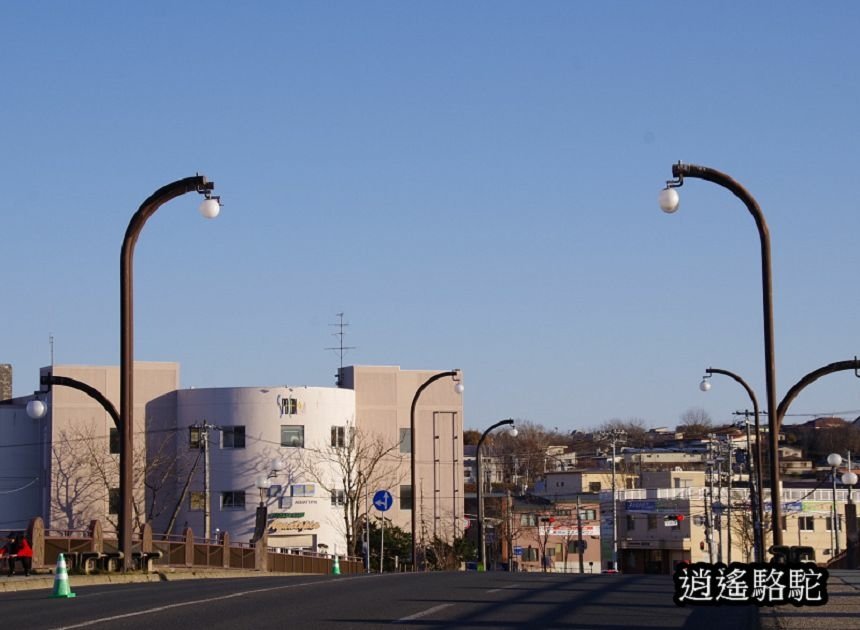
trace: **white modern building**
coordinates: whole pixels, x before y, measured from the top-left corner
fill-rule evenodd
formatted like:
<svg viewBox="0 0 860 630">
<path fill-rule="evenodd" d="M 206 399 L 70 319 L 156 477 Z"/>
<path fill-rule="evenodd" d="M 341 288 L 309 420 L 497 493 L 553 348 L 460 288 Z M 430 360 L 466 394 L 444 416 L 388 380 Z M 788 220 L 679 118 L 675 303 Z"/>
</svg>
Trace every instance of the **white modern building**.
<svg viewBox="0 0 860 630">
<path fill-rule="evenodd" d="M 343 490 L 338 491 L 338 467 L 328 458 L 332 436 L 355 427 L 355 392 L 347 389 L 312 387 L 243 387 L 177 390 L 147 404 L 147 449 L 151 468 L 147 504 L 154 517 L 152 523 L 155 532 L 177 531 L 186 527 L 211 537 L 227 531 L 232 540 L 247 541 L 254 535 L 256 507 L 266 505 L 269 547 L 344 550 Z M 169 480 L 162 489 L 158 483 L 161 478 Z M 325 476 L 321 481 L 309 470 Z M 268 487 L 257 483 L 262 477 Z"/>
</svg>

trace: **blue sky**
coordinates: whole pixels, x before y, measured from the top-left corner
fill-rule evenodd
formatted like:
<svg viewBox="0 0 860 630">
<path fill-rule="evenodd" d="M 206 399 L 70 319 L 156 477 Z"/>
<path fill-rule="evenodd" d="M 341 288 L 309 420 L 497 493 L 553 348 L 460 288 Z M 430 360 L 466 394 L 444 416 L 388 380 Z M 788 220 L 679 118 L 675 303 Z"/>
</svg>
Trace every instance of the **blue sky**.
<svg viewBox="0 0 860 630">
<path fill-rule="evenodd" d="M 723 378 L 705 395 L 696 386 L 708 365 L 738 372 L 765 398 L 759 245 L 754 223 L 739 200 L 713 184 L 690 179 L 681 190 L 681 210 L 671 217 L 658 210 L 657 195 L 677 160 L 717 167 L 739 180 L 760 201 L 772 234 L 778 396 L 813 368 L 858 355 L 860 216 L 854 178 L 860 158 L 860 7 L 857 3 L 483 2 L 89 2 L 0 3 L 0 151 L 3 308 L 0 312 L 0 360 L 14 365 L 16 396 L 36 389 L 37 369 L 50 361 L 48 337 L 54 335 L 57 363 L 116 364 L 119 358 L 119 252 L 126 225 L 139 204 L 159 186 L 200 171 L 215 181 L 226 205 L 215 222 L 198 217 L 196 194 L 174 200 L 151 218 L 138 243 L 135 261 L 136 359 L 180 361 L 183 386 L 333 385 L 337 313 L 345 312 L 349 363 L 465 371 L 465 425 L 478 429 L 509 416 L 561 429 L 590 428 L 610 418 L 641 418 L 650 426 L 673 425 L 688 407 L 703 407 L 719 422 L 748 405 L 742 388 Z M 860 415 L 860 381 L 850 373 L 825 377 L 794 402 L 793 413 Z"/>
</svg>

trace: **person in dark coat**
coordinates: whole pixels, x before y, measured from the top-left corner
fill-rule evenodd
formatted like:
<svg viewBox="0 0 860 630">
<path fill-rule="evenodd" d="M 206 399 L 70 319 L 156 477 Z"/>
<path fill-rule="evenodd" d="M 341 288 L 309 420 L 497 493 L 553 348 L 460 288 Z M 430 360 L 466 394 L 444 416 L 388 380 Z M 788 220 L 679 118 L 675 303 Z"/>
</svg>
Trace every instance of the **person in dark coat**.
<svg viewBox="0 0 860 630">
<path fill-rule="evenodd" d="M 16 561 L 20 561 L 23 567 L 25 576 L 29 576 L 32 565 L 32 549 L 24 535 L 16 534 L 11 537 L 10 542 L 7 546 L 7 551 L 10 555 L 9 560 L 9 576 L 14 575 Z"/>
</svg>

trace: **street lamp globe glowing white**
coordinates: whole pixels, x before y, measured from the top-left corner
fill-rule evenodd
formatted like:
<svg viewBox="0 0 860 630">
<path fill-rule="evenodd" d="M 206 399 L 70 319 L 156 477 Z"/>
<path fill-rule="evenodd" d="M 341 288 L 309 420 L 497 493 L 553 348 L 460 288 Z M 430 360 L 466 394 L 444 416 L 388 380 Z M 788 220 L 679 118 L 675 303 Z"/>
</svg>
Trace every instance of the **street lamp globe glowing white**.
<svg viewBox="0 0 860 630">
<path fill-rule="evenodd" d="M 855 485 L 858 481 L 858 477 L 856 473 L 850 471 L 845 473 L 841 476 L 841 480 L 844 485 L 851 486 Z"/>
<path fill-rule="evenodd" d="M 271 465 L 273 471 L 279 472 L 285 469 L 286 463 L 281 459 L 276 458 L 272 460 Z"/>
<path fill-rule="evenodd" d="M 272 483 L 268 477 L 262 475 L 257 478 L 255 484 L 257 488 L 261 490 L 265 490 L 271 487 Z"/>
<path fill-rule="evenodd" d="M 465 388 L 462 382 L 457 382 L 454 389 L 457 394 L 463 394 Z"/>
<path fill-rule="evenodd" d="M 42 400 L 35 399 L 28 402 L 26 406 L 26 414 L 32 419 L 39 419 L 45 416 L 47 410 L 47 406 Z"/>
<path fill-rule="evenodd" d="M 828 454 L 827 461 L 828 465 L 835 468 L 842 464 L 842 458 L 839 454 L 835 453 Z"/>
<path fill-rule="evenodd" d="M 708 392 L 711 388 L 711 384 L 709 379 L 704 379 L 700 382 L 699 387 L 699 389 L 704 392 Z"/>
<path fill-rule="evenodd" d="M 199 211 L 202 216 L 209 219 L 216 218 L 220 212 L 220 202 L 217 198 L 209 197 L 202 201 L 199 207 Z"/>
<path fill-rule="evenodd" d="M 661 208 L 665 213 L 670 214 L 676 212 L 679 206 L 680 201 L 678 192 L 673 188 L 664 188 L 659 195 L 659 204 Z"/>
<path fill-rule="evenodd" d="M 508 432 L 510 436 L 515 438 L 516 437 L 518 436 L 518 430 L 516 427 L 512 427 Z"/>
</svg>

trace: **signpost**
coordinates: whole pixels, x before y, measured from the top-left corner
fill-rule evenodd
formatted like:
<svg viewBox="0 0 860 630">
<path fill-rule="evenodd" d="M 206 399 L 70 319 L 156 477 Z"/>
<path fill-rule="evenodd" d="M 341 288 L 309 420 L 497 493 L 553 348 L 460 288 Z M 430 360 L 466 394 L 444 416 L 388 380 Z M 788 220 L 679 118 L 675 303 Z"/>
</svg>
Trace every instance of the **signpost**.
<svg viewBox="0 0 860 630">
<path fill-rule="evenodd" d="M 384 512 L 390 509 L 393 504 L 393 498 L 390 492 L 386 490 L 378 490 L 373 497 L 373 505 L 382 513 L 381 518 L 380 560 L 380 573 L 383 573 L 384 547 L 384 527 L 385 521 L 384 516 Z"/>
</svg>

